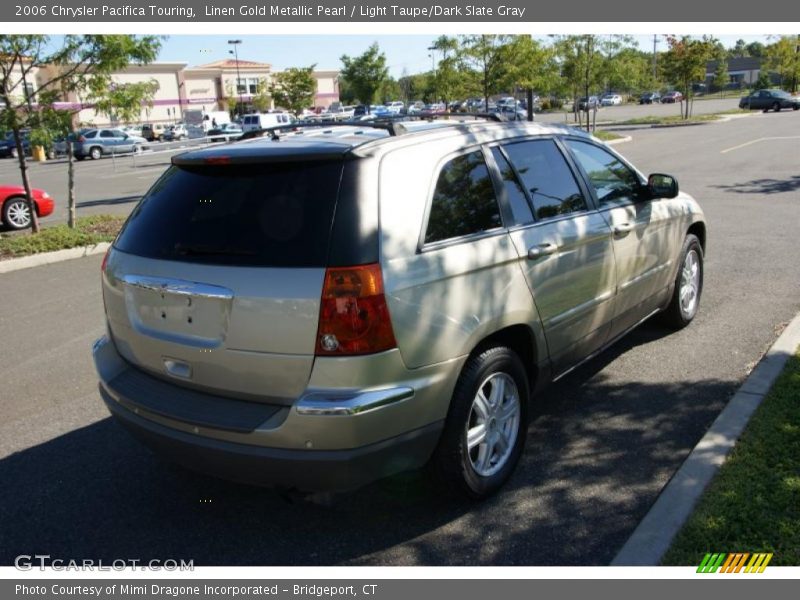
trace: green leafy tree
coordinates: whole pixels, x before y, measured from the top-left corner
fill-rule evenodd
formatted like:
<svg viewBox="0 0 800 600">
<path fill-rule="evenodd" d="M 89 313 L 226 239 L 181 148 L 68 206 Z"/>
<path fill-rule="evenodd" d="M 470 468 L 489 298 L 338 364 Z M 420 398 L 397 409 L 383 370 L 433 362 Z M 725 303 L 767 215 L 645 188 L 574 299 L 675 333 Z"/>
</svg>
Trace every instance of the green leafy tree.
<svg viewBox="0 0 800 600">
<path fill-rule="evenodd" d="M 463 93 L 463 81 L 458 38 L 442 35 L 435 40 L 432 45 L 432 52 L 441 52 L 441 57 L 433 73 L 433 82 L 435 99 L 443 102 L 447 105 L 452 100 Z"/>
<path fill-rule="evenodd" d="M 506 75 L 507 79 L 506 83 L 509 89 L 520 88 L 527 90 L 532 97 L 534 89 L 543 92 L 552 90 L 559 78 L 559 71 L 554 49 L 545 46 L 528 35 L 513 36 L 508 48 L 509 62 Z M 533 120 L 533 105 L 529 102 L 528 109 L 528 119 Z"/>
<path fill-rule="evenodd" d="M 663 63 L 663 69 L 665 76 L 683 95 L 681 113 L 684 119 L 688 119 L 690 115 L 690 106 L 693 91 L 692 84 L 704 81 L 706 72 L 706 67 L 715 50 L 714 39 L 707 37 L 697 39 L 690 36 L 678 36 L 668 35 L 667 40 L 669 50 L 664 54 Z"/>
<path fill-rule="evenodd" d="M 572 97 L 576 120 L 578 116 L 577 109 L 579 96 L 589 96 L 608 84 L 611 77 L 619 77 L 614 70 L 625 73 L 618 68 L 622 61 L 615 61 L 615 57 L 625 49 L 633 47 L 633 40 L 628 36 L 603 36 L 587 34 L 564 36 L 557 38 L 555 45 L 562 76 Z M 588 102 L 585 111 L 585 125 L 587 130 L 591 129 L 590 113 Z"/>
<path fill-rule="evenodd" d="M 657 82 L 653 82 L 652 55 L 644 52 L 633 46 L 633 41 L 626 39 L 621 44 L 618 50 L 609 54 L 604 70 L 605 88 L 630 94 L 657 87 Z"/>
<path fill-rule="evenodd" d="M 313 106 L 317 87 L 317 82 L 313 75 L 314 65 L 303 68 L 289 68 L 282 72 L 273 75 L 270 91 L 277 105 L 284 107 L 298 116 L 305 109 Z"/>
<path fill-rule="evenodd" d="M 509 80 L 510 58 L 510 44 L 512 37 L 508 35 L 482 34 L 461 36 L 461 42 L 460 55 L 466 69 L 473 71 L 476 75 L 483 98 L 486 106 L 488 106 L 489 97 L 504 90 Z"/>
<path fill-rule="evenodd" d="M 715 67 L 713 82 L 713 87 L 717 90 L 724 90 L 730 80 L 730 77 L 728 71 L 728 64 L 724 54 L 719 54 L 717 60 L 716 69 Z"/>
<path fill-rule="evenodd" d="M 771 80 L 768 73 L 764 70 L 761 70 L 757 79 L 754 85 L 755 89 L 763 89 L 770 88 L 772 84 Z"/>
<path fill-rule="evenodd" d="M 266 79 L 262 77 L 258 81 L 256 88 L 256 93 L 251 98 L 251 103 L 257 112 L 266 112 L 271 108 L 272 104 L 273 95 L 271 95 L 271 89 L 268 85 Z"/>
<path fill-rule="evenodd" d="M 92 90 L 90 96 L 94 104 L 95 113 L 108 115 L 109 120 L 127 123 L 140 120 L 142 107 L 152 108 L 154 97 L 159 88 L 159 83 L 154 79 L 145 82 L 125 83 L 112 83 L 106 86 L 103 81 L 96 81 L 97 89 Z"/>
<path fill-rule="evenodd" d="M 408 103 L 420 100 L 427 102 L 434 100 L 435 96 L 435 90 L 434 79 L 431 73 L 418 73 L 420 74 L 406 75 L 402 76 L 398 81 L 403 99 Z"/>
<path fill-rule="evenodd" d="M 340 74 L 340 78 L 345 80 L 349 88 L 352 92 L 352 96 L 368 106 L 375 101 L 376 95 L 388 76 L 388 69 L 386 65 L 386 56 L 381 52 L 377 43 L 373 43 L 363 54 L 353 57 L 346 55 L 341 56 L 343 67 Z"/>
<path fill-rule="evenodd" d="M 750 56 L 747 43 L 742 39 L 738 39 L 733 47 L 728 51 L 728 55 L 732 58 L 740 58 Z"/>
<path fill-rule="evenodd" d="M 157 57 L 161 44 L 160 38 L 152 36 L 114 35 L 66 35 L 58 45 L 47 35 L 0 35 L 0 102 L 3 106 L 0 112 L 0 125 L 13 132 L 16 145 L 21 176 L 31 217 L 32 232 L 39 232 L 39 224 L 33 207 L 27 161 L 23 150 L 21 130 L 41 126 L 46 111 L 55 116 L 53 103 L 71 94 L 79 96 L 110 85 L 112 73 L 132 63 L 148 63 Z M 75 204 L 73 171 L 70 165 L 68 198 L 70 214 L 70 224 L 74 225 Z M 56 120 L 64 120 L 67 116 L 61 115 Z M 68 153 L 71 161 L 71 148 Z"/>
<path fill-rule="evenodd" d="M 235 110 L 237 105 L 238 99 L 234 91 L 233 83 L 228 82 L 225 87 L 225 95 L 220 100 L 220 104 L 222 108 L 232 115 Z"/>
<path fill-rule="evenodd" d="M 800 80 L 800 35 L 785 35 L 779 37 L 766 48 L 766 61 L 762 67 L 778 75 L 781 87 L 795 93 L 798 89 L 798 80 Z"/>
<path fill-rule="evenodd" d="M 765 46 L 762 42 L 754 41 L 746 46 L 747 55 L 752 57 L 763 58 L 765 51 Z"/>
<path fill-rule="evenodd" d="M 388 77 L 382 84 L 378 92 L 378 96 L 381 102 L 385 103 L 399 99 L 402 95 L 402 90 L 398 81 L 391 77 Z"/>
</svg>

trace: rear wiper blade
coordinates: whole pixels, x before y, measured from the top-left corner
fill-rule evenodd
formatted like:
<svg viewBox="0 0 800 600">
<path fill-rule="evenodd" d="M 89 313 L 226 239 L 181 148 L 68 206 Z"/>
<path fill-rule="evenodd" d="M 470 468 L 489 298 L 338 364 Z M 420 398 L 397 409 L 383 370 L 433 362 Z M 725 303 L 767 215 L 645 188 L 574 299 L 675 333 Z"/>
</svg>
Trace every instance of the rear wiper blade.
<svg viewBox="0 0 800 600">
<path fill-rule="evenodd" d="M 174 248 L 177 253 L 184 255 L 214 255 L 237 256 L 251 256 L 256 254 L 256 251 L 240 248 L 203 245 L 194 245 L 177 243 Z"/>
</svg>

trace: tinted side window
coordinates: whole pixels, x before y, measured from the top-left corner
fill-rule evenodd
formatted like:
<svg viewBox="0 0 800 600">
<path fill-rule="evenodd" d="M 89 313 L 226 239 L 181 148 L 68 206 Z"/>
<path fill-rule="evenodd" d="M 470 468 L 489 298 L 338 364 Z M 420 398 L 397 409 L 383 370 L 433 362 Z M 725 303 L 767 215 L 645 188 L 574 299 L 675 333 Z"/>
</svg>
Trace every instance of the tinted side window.
<svg viewBox="0 0 800 600">
<path fill-rule="evenodd" d="M 108 130 L 104 130 L 100 132 L 100 137 L 103 138 L 113 138 L 114 136 L 113 132 L 112 132 Z"/>
<path fill-rule="evenodd" d="M 515 224 L 526 224 L 533 221 L 533 216 L 524 191 L 512 167 L 500 149 L 496 147 L 492 149 L 492 153 L 498 168 L 501 173 L 503 183 L 508 201 L 511 208 Z"/>
<path fill-rule="evenodd" d="M 429 243 L 494 229 L 502 226 L 498 205 L 489 172 L 481 152 L 477 151 L 455 158 L 447 163 L 440 172 L 433 197 L 427 229 L 424 242 Z"/>
<path fill-rule="evenodd" d="M 601 206 L 624 204 L 635 201 L 641 190 L 641 184 L 637 175 L 612 154 L 597 146 L 584 142 L 572 140 L 566 140 L 567 144 L 573 152 L 576 159 L 587 173 L 590 182 L 596 193 Z"/>
<path fill-rule="evenodd" d="M 533 205 L 535 217 L 540 220 L 587 209 L 587 203 L 566 161 L 553 140 L 545 139 L 510 144 L 503 147 L 519 173 L 525 187 L 529 192 Z"/>
<path fill-rule="evenodd" d="M 91 139 L 96 137 L 97 135 L 97 131 L 92 131 L 87 133 L 86 133 L 84 137 Z"/>
</svg>

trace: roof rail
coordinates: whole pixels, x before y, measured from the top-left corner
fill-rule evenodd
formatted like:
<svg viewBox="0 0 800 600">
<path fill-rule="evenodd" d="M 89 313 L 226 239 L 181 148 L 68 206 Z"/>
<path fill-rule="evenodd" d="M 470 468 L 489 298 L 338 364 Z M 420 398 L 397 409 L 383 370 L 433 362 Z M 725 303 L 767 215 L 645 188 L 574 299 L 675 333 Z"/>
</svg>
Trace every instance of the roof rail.
<svg viewBox="0 0 800 600">
<path fill-rule="evenodd" d="M 464 124 L 456 119 L 470 118 L 500 122 L 507 122 L 508 120 L 504 115 L 497 113 L 443 113 L 441 114 L 419 115 L 395 115 L 378 117 L 366 120 L 350 120 L 325 123 L 311 122 L 307 123 L 299 122 L 271 126 L 246 132 L 239 137 L 238 141 L 246 140 L 269 135 L 273 141 L 280 140 L 280 132 L 291 131 L 296 131 L 300 129 L 327 129 L 335 127 L 356 127 L 386 130 L 390 136 L 396 136 L 406 133 L 404 129 L 396 127 L 398 123 L 417 121 L 426 121 L 453 120 L 453 124 Z"/>
</svg>

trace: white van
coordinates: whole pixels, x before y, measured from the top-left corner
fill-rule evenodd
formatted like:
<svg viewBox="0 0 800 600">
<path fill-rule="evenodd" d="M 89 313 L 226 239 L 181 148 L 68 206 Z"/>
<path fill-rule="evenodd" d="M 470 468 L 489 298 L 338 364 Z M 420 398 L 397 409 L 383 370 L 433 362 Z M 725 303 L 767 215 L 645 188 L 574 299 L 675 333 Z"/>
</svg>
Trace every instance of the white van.
<svg viewBox="0 0 800 600">
<path fill-rule="evenodd" d="M 248 114 L 243 117 L 242 126 L 243 133 L 253 130 L 264 129 L 269 127 L 292 124 L 296 119 L 289 113 L 278 112 L 276 113 L 264 113 Z"/>
</svg>

